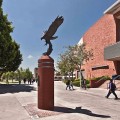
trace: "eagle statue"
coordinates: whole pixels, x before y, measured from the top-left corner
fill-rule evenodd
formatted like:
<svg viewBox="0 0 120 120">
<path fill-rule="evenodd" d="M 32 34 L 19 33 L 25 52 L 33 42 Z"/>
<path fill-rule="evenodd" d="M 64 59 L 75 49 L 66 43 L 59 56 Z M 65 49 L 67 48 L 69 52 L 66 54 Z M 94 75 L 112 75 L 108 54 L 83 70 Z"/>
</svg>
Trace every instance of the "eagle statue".
<svg viewBox="0 0 120 120">
<path fill-rule="evenodd" d="M 51 53 L 53 49 L 52 50 L 52 45 L 50 40 L 54 40 L 54 39 L 58 38 L 58 36 L 54 36 L 54 35 L 56 32 L 59 26 L 63 23 L 64 19 L 63 16 L 58 17 L 60 16 L 57 16 L 57 17 L 52 23 L 49 27 L 48 30 L 44 31 L 44 33 L 42 37 L 41 36 L 41 40 L 44 39 L 46 43 L 45 45 L 47 45 L 48 43 L 49 47 L 47 51 L 48 52 L 43 53 L 44 55 L 48 55 L 48 57 Z"/>
</svg>

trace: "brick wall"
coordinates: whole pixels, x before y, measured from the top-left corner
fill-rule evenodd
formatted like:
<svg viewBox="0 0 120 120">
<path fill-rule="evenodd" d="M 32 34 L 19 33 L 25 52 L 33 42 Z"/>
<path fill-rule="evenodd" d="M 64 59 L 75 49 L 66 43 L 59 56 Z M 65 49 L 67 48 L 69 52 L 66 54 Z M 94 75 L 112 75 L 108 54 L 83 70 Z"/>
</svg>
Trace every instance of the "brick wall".
<svg viewBox="0 0 120 120">
<path fill-rule="evenodd" d="M 113 15 L 105 15 L 101 18 L 92 26 L 90 28 L 83 36 L 83 40 L 86 44 L 86 49 L 91 50 L 89 49 L 93 49 L 93 55 L 94 55 L 92 59 L 85 63 L 86 64 L 81 67 L 84 69 L 85 69 L 85 77 L 88 78 L 97 77 L 105 75 L 112 76 L 112 74 L 116 74 L 116 70 L 114 66 L 114 63 L 111 61 L 104 60 L 104 48 L 109 45 L 114 44 L 116 41 L 116 23 L 114 18 Z M 92 70 L 92 67 L 98 66 L 102 66 L 103 65 L 108 65 L 109 67 L 109 69 L 100 69 Z M 112 55 L 112 50 L 111 53 Z"/>
</svg>

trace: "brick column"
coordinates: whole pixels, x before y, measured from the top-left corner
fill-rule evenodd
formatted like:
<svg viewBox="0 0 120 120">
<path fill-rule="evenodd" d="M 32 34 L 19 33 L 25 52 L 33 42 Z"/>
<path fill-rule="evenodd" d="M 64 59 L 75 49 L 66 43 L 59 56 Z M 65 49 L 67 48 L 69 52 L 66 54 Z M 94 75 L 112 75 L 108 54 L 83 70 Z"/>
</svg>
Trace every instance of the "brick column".
<svg viewBox="0 0 120 120">
<path fill-rule="evenodd" d="M 39 109 L 50 110 L 54 110 L 54 61 L 50 56 L 44 55 L 38 60 L 38 78 L 39 76 L 38 83 L 38 107 Z"/>
</svg>

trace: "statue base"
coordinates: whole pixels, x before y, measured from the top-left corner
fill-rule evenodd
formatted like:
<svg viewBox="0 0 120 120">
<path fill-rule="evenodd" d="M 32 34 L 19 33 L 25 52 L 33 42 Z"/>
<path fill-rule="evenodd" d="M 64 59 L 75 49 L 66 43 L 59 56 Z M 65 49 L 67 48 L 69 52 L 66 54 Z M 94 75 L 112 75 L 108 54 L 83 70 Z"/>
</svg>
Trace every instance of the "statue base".
<svg viewBox="0 0 120 120">
<path fill-rule="evenodd" d="M 38 107 L 39 109 L 50 110 L 54 110 L 54 61 L 50 56 L 46 55 L 42 55 L 40 59 L 38 61 Z"/>
</svg>

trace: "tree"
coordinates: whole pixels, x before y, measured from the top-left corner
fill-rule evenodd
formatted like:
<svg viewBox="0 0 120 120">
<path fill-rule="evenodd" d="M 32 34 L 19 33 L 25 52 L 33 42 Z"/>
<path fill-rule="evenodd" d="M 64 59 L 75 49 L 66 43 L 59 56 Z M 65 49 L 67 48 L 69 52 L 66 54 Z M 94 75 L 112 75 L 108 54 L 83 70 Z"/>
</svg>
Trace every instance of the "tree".
<svg viewBox="0 0 120 120">
<path fill-rule="evenodd" d="M 60 55 L 59 61 L 57 63 L 57 68 L 61 71 L 59 72 L 63 75 L 66 75 L 67 71 L 67 67 L 66 64 L 67 62 L 65 57 L 64 54 L 62 55 Z"/>
<path fill-rule="evenodd" d="M 83 44 L 79 45 L 69 46 L 67 47 L 67 51 L 64 51 L 66 52 L 62 55 L 60 56 L 62 56 L 59 62 L 58 61 L 58 66 L 61 71 L 65 69 L 70 69 L 66 71 L 68 72 L 69 70 L 70 72 L 75 70 L 75 68 L 79 68 L 78 69 L 80 72 L 81 80 L 82 80 L 84 79 L 82 74 L 81 67 L 82 66 L 84 62 L 88 61 L 92 56 L 93 58 L 93 55 L 92 50 L 87 50 L 85 46 L 86 46 L 84 42 Z M 80 85 L 81 87 L 81 83 L 80 81 Z"/>
<path fill-rule="evenodd" d="M 77 67 L 80 73 L 80 80 L 82 80 L 84 79 L 81 69 L 81 67 L 85 61 L 86 62 L 89 61 L 90 58 L 93 57 L 92 49 L 88 50 L 87 50 L 85 46 L 87 45 L 84 43 L 80 45 L 70 46 L 68 47 L 68 51 L 69 51 L 71 55 L 70 60 L 71 58 L 71 62 L 73 62 Z M 80 87 L 81 85 L 81 81 L 80 82 Z"/>
<path fill-rule="evenodd" d="M 27 79 L 31 79 L 33 77 L 32 73 L 29 69 L 28 67 L 25 71 L 26 73 L 26 77 Z"/>
<path fill-rule="evenodd" d="M 13 72 L 14 71 L 3 73 L 2 77 L 3 81 L 5 79 L 7 84 L 8 82 L 9 84 L 9 81 L 11 78 L 13 83 L 13 79 L 17 80 L 19 83 L 20 85 L 21 81 L 21 80 L 25 79 L 23 78 L 30 79 L 33 77 L 32 72 L 28 69 L 30 68 L 24 69 L 21 67 L 20 68 Z"/>
<path fill-rule="evenodd" d="M 71 55 L 69 51 L 66 51 L 64 54 L 60 55 L 60 59 L 57 64 L 59 66 L 56 66 L 60 69 L 62 74 L 65 75 L 69 75 L 67 74 L 72 75 L 73 78 L 73 73 L 75 69 L 75 64 L 71 61 L 70 57 L 71 59 Z"/>
<path fill-rule="evenodd" d="M 21 64 L 22 58 L 22 53 L 21 55 L 19 48 L 21 47 L 12 39 L 11 35 L 11 31 L 12 33 L 13 31 L 12 23 L 8 21 L 7 16 L 8 15 L 3 15 L 2 4 L 2 0 L 0 0 L 0 69 L 1 67 L 2 71 L 0 71 L 0 78 L 2 74 L 9 71 L 13 71 L 17 70 L 20 64 Z"/>
<path fill-rule="evenodd" d="M 10 79 L 12 79 L 12 84 L 13 82 L 14 76 L 14 72 L 12 70 L 10 73 Z"/>
<path fill-rule="evenodd" d="M 28 69 L 30 68 L 24 69 L 22 67 L 16 70 L 16 72 L 17 78 L 19 82 L 20 85 L 22 79 L 26 78 L 27 79 L 31 79 L 33 77 L 32 72 Z"/>
</svg>

